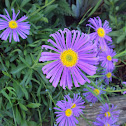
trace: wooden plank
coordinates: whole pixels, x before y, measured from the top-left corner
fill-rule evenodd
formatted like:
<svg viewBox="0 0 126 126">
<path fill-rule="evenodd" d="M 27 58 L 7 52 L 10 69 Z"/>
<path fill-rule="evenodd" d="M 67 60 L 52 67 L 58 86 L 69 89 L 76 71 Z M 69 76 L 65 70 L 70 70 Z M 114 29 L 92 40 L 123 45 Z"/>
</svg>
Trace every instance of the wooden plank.
<svg viewBox="0 0 126 126">
<path fill-rule="evenodd" d="M 118 125 L 126 123 L 126 97 L 124 96 L 114 96 L 116 97 L 112 97 L 109 99 L 110 103 L 114 104 L 115 107 L 117 104 L 117 110 L 121 110 L 120 111 L 119 121 L 117 123 Z M 98 102 L 99 103 L 96 103 L 91 106 L 89 105 L 91 104 L 86 105 L 84 110 L 84 114 L 82 115 L 87 119 L 96 121 L 95 120 L 96 118 L 99 113 L 100 109 L 99 105 L 100 107 L 102 104 Z M 82 117 L 79 117 L 79 126 L 89 126 Z"/>
</svg>

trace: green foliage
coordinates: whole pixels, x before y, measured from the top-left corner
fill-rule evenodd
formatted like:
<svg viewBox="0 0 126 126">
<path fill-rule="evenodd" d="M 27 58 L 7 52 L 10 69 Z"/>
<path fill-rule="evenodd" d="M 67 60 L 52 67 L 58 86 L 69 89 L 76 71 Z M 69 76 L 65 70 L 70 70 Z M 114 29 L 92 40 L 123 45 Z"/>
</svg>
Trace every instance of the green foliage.
<svg viewBox="0 0 126 126">
<path fill-rule="evenodd" d="M 75 17 L 75 13 L 73 13 L 71 8 L 69 4 L 66 0 L 7 0 L 3 0 L 0 5 L 0 14 L 5 14 L 4 8 L 8 8 L 7 9 L 10 15 L 13 15 L 11 10 L 13 7 L 17 13 L 19 9 L 20 11 L 18 18 L 24 15 L 28 16 L 27 20 L 31 25 L 30 34 L 26 40 L 20 39 L 20 43 L 4 41 L 0 40 L 0 126 L 42 126 L 42 124 L 46 123 L 45 125 L 53 126 L 55 121 L 54 116 L 54 112 L 53 108 L 56 104 L 57 101 L 63 99 L 63 96 L 69 93 L 71 96 L 73 93 L 78 93 L 82 94 L 83 93 L 82 89 L 86 87 L 88 89 L 93 93 L 91 89 L 85 85 L 83 85 L 79 88 L 74 87 L 71 91 L 68 89 L 64 90 L 59 86 L 56 88 L 53 87 L 46 78 L 41 69 L 47 63 L 40 63 L 39 60 L 41 53 L 41 46 L 44 44 L 49 44 L 47 41 L 51 33 L 53 33 L 59 29 L 63 29 L 66 25 L 65 16 L 71 16 Z M 111 23 L 110 23 L 114 30 L 114 31 L 109 34 L 112 36 L 117 48 L 120 47 L 118 54 L 117 53 L 116 58 L 123 57 L 126 53 L 126 51 L 121 51 L 125 49 L 124 48 L 126 34 L 125 17 L 122 15 L 118 17 L 119 14 L 123 11 L 124 7 L 123 3 L 118 1 L 119 0 L 113 1 L 109 1 L 105 0 L 106 4 L 105 7 L 110 9 L 109 16 Z M 78 26 L 75 23 L 69 26 L 73 28 L 80 30 L 85 31 L 88 30 L 83 28 L 80 25 L 96 11 L 102 1 L 100 0 L 97 4 L 92 5 L 91 1 L 87 4 L 93 7 L 86 12 L 84 7 L 84 13 L 83 17 Z M 102 76 L 97 74 L 89 77 L 93 80 Z M 107 94 L 105 98 L 104 96 L 100 101 L 103 103 L 108 100 Z M 118 10 L 118 7 L 114 8 L 115 4 L 119 4 L 121 6 Z M 93 81 L 91 85 L 95 86 Z M 113 4 L 112 8 L 108 7 Z M 120 89 L 118 86 L 117 88 L 119 91 Z M 107 90 L 110 91 L 108 86 Z M 115 13 L 115 15 L 112 14 Z"/>
<path fill-rule="evenodd" d="M 55 27 L 63 23 L 57 21 L 53 23 L 51 19 L 56 14 L 52 12 L 59 6 L 54 0 L 46 0 L 45 3 L 43 2 L 38 3 L 38 1 L 34 1 L 32 5 L 31 0 L 14 0 L 10 1 L 6 0 L 0 6 L 4 10 L 1 14 L 5 11 L 3 7 L 7 6 L 6 7 L 11 16 L 12 14 L 11 8 L 14 8 L 16 12 L 19 10 L 21 11 L 18 17 L 19 18 L 25 14 L 28 16 L 28 21 L 30 22 L 31 26 L 30 34 L 26 40 L 21 39 L 21 43 L 15 43 L 13 40 L 10 44 L 6 41 L 0 41 L 0 98 L 0 125 L 9 126 L 19 125 L 22 126 L 42 126 L 42 122 L 47 122 L 51 119 L 51 124 L 48 125 L 53 125 L 54 120 L 53 107 L 57 99 L 61 99 L 62 95 L 62 89 L 57 89 L 58 94 L 54 91 L 57 90 L 51 86 L 51 85 L 42 73 L 41 69 L 44 64 L 38 62 L 41 54 L 41 45 L 47 41 L 49 34 L 57 30 Z M 51 113 L 51 118 L 50 116 Z"/>
<path fill-rule="evenodd" d="M 105 0 L 104 8 L 105 6 L 107 13 L 105 14 L 110 16 L 109 17 L 110 21 L 109 19 L 110 27 L 112 28 L 112 32 L 109 34 L 112 38 L 113 39 L 113 43 L 114 43 L 116 47 L 116 51 L 119 52 L 120 52 L 126 49 L 126 41 L 125 43 L 126 39 L 126 16 L 123 15 L 125 15 L 125 11 L 126 1 L 122 0 Z M 121 58 L 124 59 L 126 58 L 126 57 Z"/>
<path fill-rule="evenodd" d="M 60 14 L 68 16 L 73 16 L 73 13 L 69 5 L 66 1 L 67 0 L 58 0 L 56 3 L 58 4 L 58 8 L 56 10 L 57 13 Z"/>
<path fill-rule="evenodd" d="M 72 15 L 76 18 L 82 17 L 83 15 L 87 13 L 87 10 L 89 10 L 93 8 L 96 10 L 96 6 L 99 6 L 101 4 L 102 0 L 94 0 L 96 1 L 92 0 L 74 0 L 76 1 L 71 0 L 67 0 L 71 7 L 74 15 Z M 92 13 L 94 13 L 93 10 Z"/>
</svg>

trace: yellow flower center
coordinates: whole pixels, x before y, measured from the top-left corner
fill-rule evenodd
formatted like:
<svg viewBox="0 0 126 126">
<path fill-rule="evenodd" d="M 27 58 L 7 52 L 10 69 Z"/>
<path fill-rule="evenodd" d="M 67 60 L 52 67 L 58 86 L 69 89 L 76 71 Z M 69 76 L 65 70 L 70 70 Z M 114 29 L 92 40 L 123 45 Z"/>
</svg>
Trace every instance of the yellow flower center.
<svg viewBox="0 0 126 126">
<path fill-rule="evenodd" d="M 109 72 L 106 74 L 107 78 L 111 78 L 112 75 L 111 72 Z"/>
<path fill-rule="evenodd" d="M 18 26 L 17 22 L 15 20 L 11 20 L 9 23 L 9 27 L 12 29 L 16 29 Z"/>
<path fill-rule="evenodd" d="M 68 117 L 70 117 L 72 114 L 73 113 L 71 109 L 67 109 L 65 112 L 65 115 Z"/>
<path fill-rule="evenodd" d="M 75 108 L 76 106 L 75 102 L 74 105 L 73 103 L 71 108 Z"/>
<path fill-rule="evenodd" d="M 100 27 L 100 28 L 97 29 L 97 32 L 98 36 L 103 38 L 105 35 L 105 30 L 104 29 Z"/>
<path fill-rule="evenodd" d="M 60 56 L 61 62 L 62 62 L 64 66 L 68 67 L 72 67 L 76 65 L 78 58 L 78 54 L 74 51 L 70 49 L 68 50 L 66 50 L 62 52 Z"/>
<path fill-rule="evenodd" d="M 110 117 L 111 116 L 110 112 L 106 112 L 104 115 L 106 116 L 104 117 Z"/>
<path fill-rule="evenodd" d="M 95 88 L 93 92 L 97 95 L 101 94 L 100 93 L 100 90 L 96 89 Z"/>
<path fill-rule="evenodd" d="M 103 126 L 110 126 L 110 124 L 106 123 L 108 124 Z"/>
<path fill-rule="evenodd" d="M 113 60 L 112 59 L 112 58 L 109 54 L 107 57 L 108 62 L 109 61 Z"/>
</svg>

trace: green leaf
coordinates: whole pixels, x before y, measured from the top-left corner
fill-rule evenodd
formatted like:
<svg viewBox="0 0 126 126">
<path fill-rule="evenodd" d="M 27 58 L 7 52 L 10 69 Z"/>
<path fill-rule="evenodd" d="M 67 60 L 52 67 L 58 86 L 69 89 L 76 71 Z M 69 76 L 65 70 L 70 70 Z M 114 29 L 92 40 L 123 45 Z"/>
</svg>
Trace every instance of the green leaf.
<svg viewBox="0 0 126 126">
<path fill-rule="evenodd" d="M 10 58 L 10 62 L 12 62 L 18 58 L 18 55 L 14 55 L 14 56 Z"/>
<path fill-rule="evenodd" d="M 28 93 L 26 89 L 22 87 L 22 91 L 23 91 L 27 100 L 28 100 Z"/>
<path fill-rule="evenodd" d="M 5 4 L 8 9 L 10 8 L 10 4 L 9 0 L 5 0 Z"/>
<path fill-rule="evenodd" d="M 27 67 L 31 67 L 30 66 L 26 61 L 24 58 L 19 55 L 19 58 Z"/>
<path fill-rule="evenodd" d="M 26 55 L 25 58 L 26 62 L 31 66 L 32 64 L 32 60 L 30 55 Z"/>
<path fill-rule="evenodd" d="M 26 120 L 22 120 L 21 122 L 21 126 L 31 126 L 27 124 Z"/>
<path fill-rule="evenodd" d="M 2 97 L 0 97 L 0 109 L 1 111 L 2 103 Z"/>
<path fill-rule="evenodd" d="M 21 116 L 19 111 L 17 107 L 16 108 L 16 121 L 19 125 L 21 122 Z"/>
<path fill-rule="evenodd" d="M 4 94 L 2 95 L 8 99 L 12 107 L 12 104 L 9 96 L 5 91 L 5 89 L 3 89 L 2 91 L 1 89 L 1 93 Z"/>
<path fill-rule="evenodd" d="M 12 107 L 10 103 L 11 102 L 8 102 L 6 108 L 6 110 L 8 110 Z"/>
<path fill-rule="evenodd" d="M 16 96 L 15 89 L 11 87 L 6 87 L 6 89 L 8 89 L 10 93 L 14 95 L 15 96 Z"/>
<path fill-rule="evenodd" d="M 26 82 L 25 81 L 25 86 L 29 83 L 32 78 L 32 70 L 30 70 L 30 72 Z"/>
<path fill-rule="evenodd" d="M 52 11 L 58 7 L 58 4 L 55 4 L 47 6 L 44 12 L 46 14 L 50 13 Z"/>
<path fill-rule="evenodd" d="M 124 50 L 124 51 L 115 55 L 114 58 L 123 57 L 121 56 L 126 56 L 126 50 Z"/>
<path fill-rule="evenodd" d="M 10 55 L 11 53 L 11 55 L 16 52 L 18 52 L 18 54 L 21 54 L 23 52 L 19 49 L 14 49 L 16 50 L 11 51 Z"/>
<path fill-rule="evenodd" d="M 28 66 L 24 65 L 26 64 L 19 64 L 18 67 L 17 67 L 11 71 L 12 74 L 16 74 Z"/>
<path fill-rule="evenodd" d="M 29 108 L 36 108 L 40 107 L 41 104 L 39 103 L 31 103 L 26 106 Z"/>
<path fill-rule="evenodd" d="M 27 108 L 27 107 L 20 103 L 19 104 L 20 108 L 25 111 L 29 110 Z"/>
<path fill-rule="evenodd" d="M 41 16 L 40 21 L 44 21 L 44 22 L 48 23 L 48 19 L 46 17 L 42 17 Z"/>
<path fill-rule="evenodd" d="M 119 36 L 120 35 L 120 31 L 113 31 L 108 34 L 110 36 Z"/>
<path fill-rule="evenodd" d="M 23 0 L 20 7 L 22 8 L 23 7 L 31 0 Z"/>
<path fill-rule="evenodd" d="M 89 17 L 96 11 L 100 4 L 101 4 L 102 0 L 99 0 L 95 6 L 85 19 L 84 20 L 85 14 L 84 17 L 81 19 L 84 19 L 80 21 L 79 24 L 80 25 L 81 24 Z M 89 10 L 90 10 L 90 9 L 89 8 Z"/>
<path fill-rule="evenodd" d="M 4 71 L 2 71 L 3 74 L 11 78 L 11 75 L 8 73 Z"/>
<path fill-rule="evenodd" d="M 23 79 L 20 84 L 24 86 L 26 86 L 32 78 L 32 69 L 29 69 L 26 73 Z"/>
<path fill-rule="evenodd" d="M 39 125 L 35 122 L 33 121 L 27 121 L 28 126 L 37 126 Z"/>
<path fill-rule="evenodd" d="M 117 38 L 117 42 L 115 43 L 120 43 L 121 42 L 125 39 L 126 35 L 126 34 L 123 34 Z"/>
<path fill-rule="evenodd" d="M 89 14 L 88 17 L 89 17 L 96 11 L 100 4 L 101 4 L 102 0 L 99 0 L 93 9 Z"/>
<path fill-rule="evenodd" d="M 115 17 L 114 17 L 111 15 L 109 15 L 110 20 L 111 20 L 114 24 L 116 20 Z"/>
</svg>

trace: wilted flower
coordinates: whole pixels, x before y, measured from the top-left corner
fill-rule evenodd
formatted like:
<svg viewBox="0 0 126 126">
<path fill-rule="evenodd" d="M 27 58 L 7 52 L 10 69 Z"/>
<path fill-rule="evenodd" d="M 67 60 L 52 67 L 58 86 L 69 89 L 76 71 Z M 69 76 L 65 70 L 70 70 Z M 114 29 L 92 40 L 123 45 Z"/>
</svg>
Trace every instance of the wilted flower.
<svg viewBox="0 0 126 126">
<path fill-rule="evenodd" d="M 19 42 L 20 40 L 19 41 L 19 36 L 17 35 L 19 35 L 24 39 L 28 38 L 27 37 L 27 35 L 29 35 L 30 24 L 27 24 L 30 22 L 22 22 L 28 18 L 28 17 L 25 16 L 25 15 L 19 19 L 17 21 L 16 19 L 20 12 L 19 10 L 16 16 L 16 14 L 14 10 L 15 9 L 11 9 L 13 10 L 13 14 L 12 19 L 11 19 L 7 10 L 5 8 L 5 11 L 7 15 L 1 15 L 0 13 L 0 17 L 1 17 L 4 19 L 0 19 L 0 30 L 1 30 L 5 29 L 0 36 L 1 39 L 6 41 L 8 38 L 9 36 L 9 41 L 10 43 L 12 39 L 12 35 L 14 40 L 14 41 Z"/>
<path fill-rule="evenodd" d="M 58 87 L 57 86 L 60 81 L 60 86 L 62 86 L 64 90 L 67 85 L 69 89 L 71 89 L 73 85 L 72 82 L 72 78 L 75 86 L 75 87 L 79 87 L 79 83 L 82 85 L 86 82 L 90 83 L 90 81 L 85 75 L 83 72 L 84 72 L 91 76 L 95 74 L 97 69 L 96 65 L 98 64 L 98 58 L 96 58 L 96 55 L 97 53 L 93 51 L 96 49 L 95 43 L 94 46 L 91 41 L 90 43 L 90 37 L 87 35 L 83 33 L 82 34 L 78 31 L 77 30 L 73 30 L 72 32 L 66 28 L 63 30 L 65 31 L 59 30 L 60 31 L 50 35 L 51 36 L 54 38 L 55 42 L 51 39 L 47 40 L 54 46 L 52 47 L 47 45 L 43 45 L 42 48 L 50 49 L 54 51 L 55 52 L 42 52 L 39 61 L 51 61 L 53 62 L 49 63 L 42 68 L 43 73 L 46 74 L 46 78 L 50 78 L 49 82 L 50 81 L 54 87 Z M 65 37 L 66 35 L 66 41 L 65 39 L 64 35 Z"/>
</svg>

